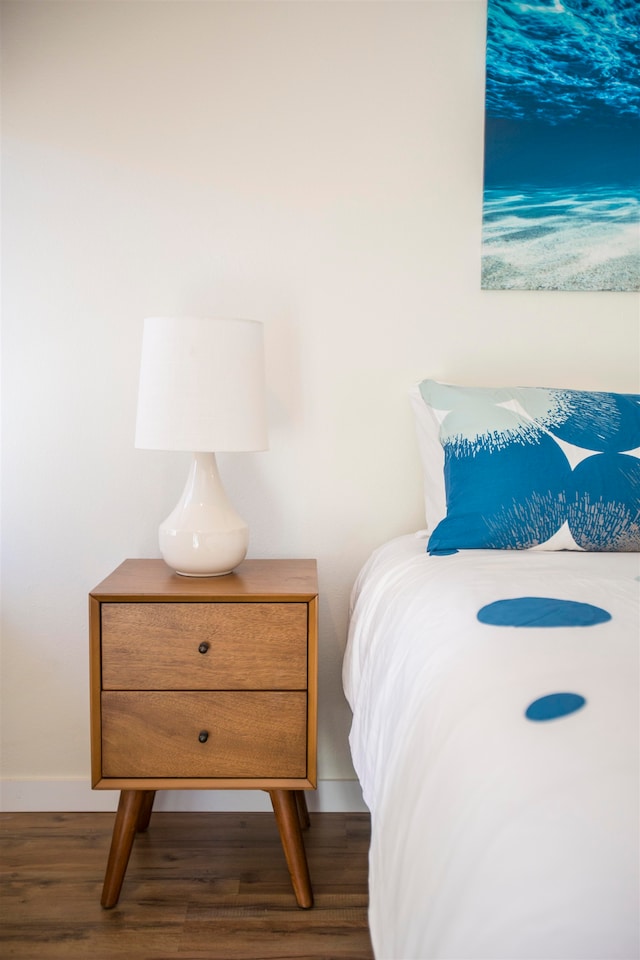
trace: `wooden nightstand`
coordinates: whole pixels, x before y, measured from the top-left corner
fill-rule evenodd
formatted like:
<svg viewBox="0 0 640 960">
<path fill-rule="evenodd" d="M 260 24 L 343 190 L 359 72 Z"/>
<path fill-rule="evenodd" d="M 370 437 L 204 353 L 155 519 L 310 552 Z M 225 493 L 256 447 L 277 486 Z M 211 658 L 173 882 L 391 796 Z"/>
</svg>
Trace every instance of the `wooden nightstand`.
<svg viewBox="0 0 640 960">
<path fill-rule="evenodd" d="M 136 832 L 147 828 L 157 789 L 263 789 L 270 794 L 296 898 L 300 907 L 312 907 L 313 900 L 301 829 L 309 823 L 304 791 L 316 788 L 317 690 L 317 581 L 315 560 L 246 560 L 232 573 L 221 577 L 193 578 L 176 575 L 162 560 L 127 560 L 90 593 L 90 636 L 92 787 L 121 790 L 101 902 L 107 909 L 117 903 Z"/>
</svg>

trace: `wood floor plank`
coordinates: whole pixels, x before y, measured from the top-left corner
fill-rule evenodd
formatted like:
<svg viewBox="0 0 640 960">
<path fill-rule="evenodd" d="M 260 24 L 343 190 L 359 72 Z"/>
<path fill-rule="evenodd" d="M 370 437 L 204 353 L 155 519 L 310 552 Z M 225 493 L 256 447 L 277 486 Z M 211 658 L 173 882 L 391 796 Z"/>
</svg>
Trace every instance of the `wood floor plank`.
<svg viewBox="0 0 640 960">
<path fill-rule="evenodd" d="M 296 905 L 274 818 L 270 814 L 160 813 L 153 814 L 149 830 L 136 838 L 118 907 L 104 911 L 99 903 L 114 814 L 0 814 L 0 955 L 10 960 L 259 960 L 373 960 L 367 923 L 367 867 L 370 818 L 360 814 L 311 814 L 311 828 L 303 834 L 316 903 L 312 910 L 300 910 Z"/>
</svg>

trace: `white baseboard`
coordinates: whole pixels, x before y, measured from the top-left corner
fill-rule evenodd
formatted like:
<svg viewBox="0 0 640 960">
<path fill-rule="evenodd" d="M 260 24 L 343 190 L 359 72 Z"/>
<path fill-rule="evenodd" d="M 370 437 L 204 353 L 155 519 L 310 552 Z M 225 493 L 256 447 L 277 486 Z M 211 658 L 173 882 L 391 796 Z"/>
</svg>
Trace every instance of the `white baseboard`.
<svg viewBox="0 0 640 960">
<path fill-rule="evenodd" d="M 31 779 L 21 780 L 5 779 L 0 782 L 0 812 L 115 812 L 118 798 L 117 791 L 91 790 L 88 780 L 81 778 L 60 779 Z M 234 790 L 194 790 L 174 791 L 158 791 L 154 810 L 165 811 L 261 812 L 271 810 L 269 798 L 265 791 L 255 790 L 238 791 Z M 308 791 L 307 796 L 308 809 L 313 812 L 367 812 L 358 780 L 319 780 L 317 791 Z"/>
</svg>

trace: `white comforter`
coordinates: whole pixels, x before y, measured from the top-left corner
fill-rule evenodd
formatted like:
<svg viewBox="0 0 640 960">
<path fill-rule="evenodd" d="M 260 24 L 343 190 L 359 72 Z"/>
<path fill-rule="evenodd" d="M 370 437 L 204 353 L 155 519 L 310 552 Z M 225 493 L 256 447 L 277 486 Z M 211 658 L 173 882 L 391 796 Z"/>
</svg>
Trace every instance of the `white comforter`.
<svg viewBox="0 0 640 960">
<path fill-rule="evenodd" d="M 351 753 L 372 817 L 370 864 L 370 925 L 375 954 L 379 960 L 445 960 L 636 960 L 639 956 L 639 716 L 640 554 L 619 554 L 468 551 L 441 558 L 425 554 L 425 540 L 416 535 L 397 538 L 375 552 L 363 569 L 353 590 L 349 639 L 344 662 L 344 690 L 353 711 Z M 612 619 L 589 627 L 489 626 L 477 620 L 478 609 L 497 600 L 521 597 L 549 597 L 589 603 L 610 612 Z M 542 722 L 527 720 L 524 712 L 533 701 L 558 691 L 584 696 L 586 705 L 572 714 Z"/>
</svg>

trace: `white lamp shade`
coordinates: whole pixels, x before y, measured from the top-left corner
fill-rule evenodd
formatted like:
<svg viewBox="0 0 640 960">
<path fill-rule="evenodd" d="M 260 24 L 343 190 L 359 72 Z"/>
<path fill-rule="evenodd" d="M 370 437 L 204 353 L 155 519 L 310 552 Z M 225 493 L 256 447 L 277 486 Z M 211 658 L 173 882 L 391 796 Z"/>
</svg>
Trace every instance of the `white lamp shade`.
<svg viewBox="0 0 640 960">
<path fill-rule="evenodd" d="M 263 328 L 261 323 L 247 320 L 153 317 L 144 321 L 135 444 L 144 449 L 183 450 L 194 452 L 264 451 L 268 447 L 266 421 Z"/>
</svg>

